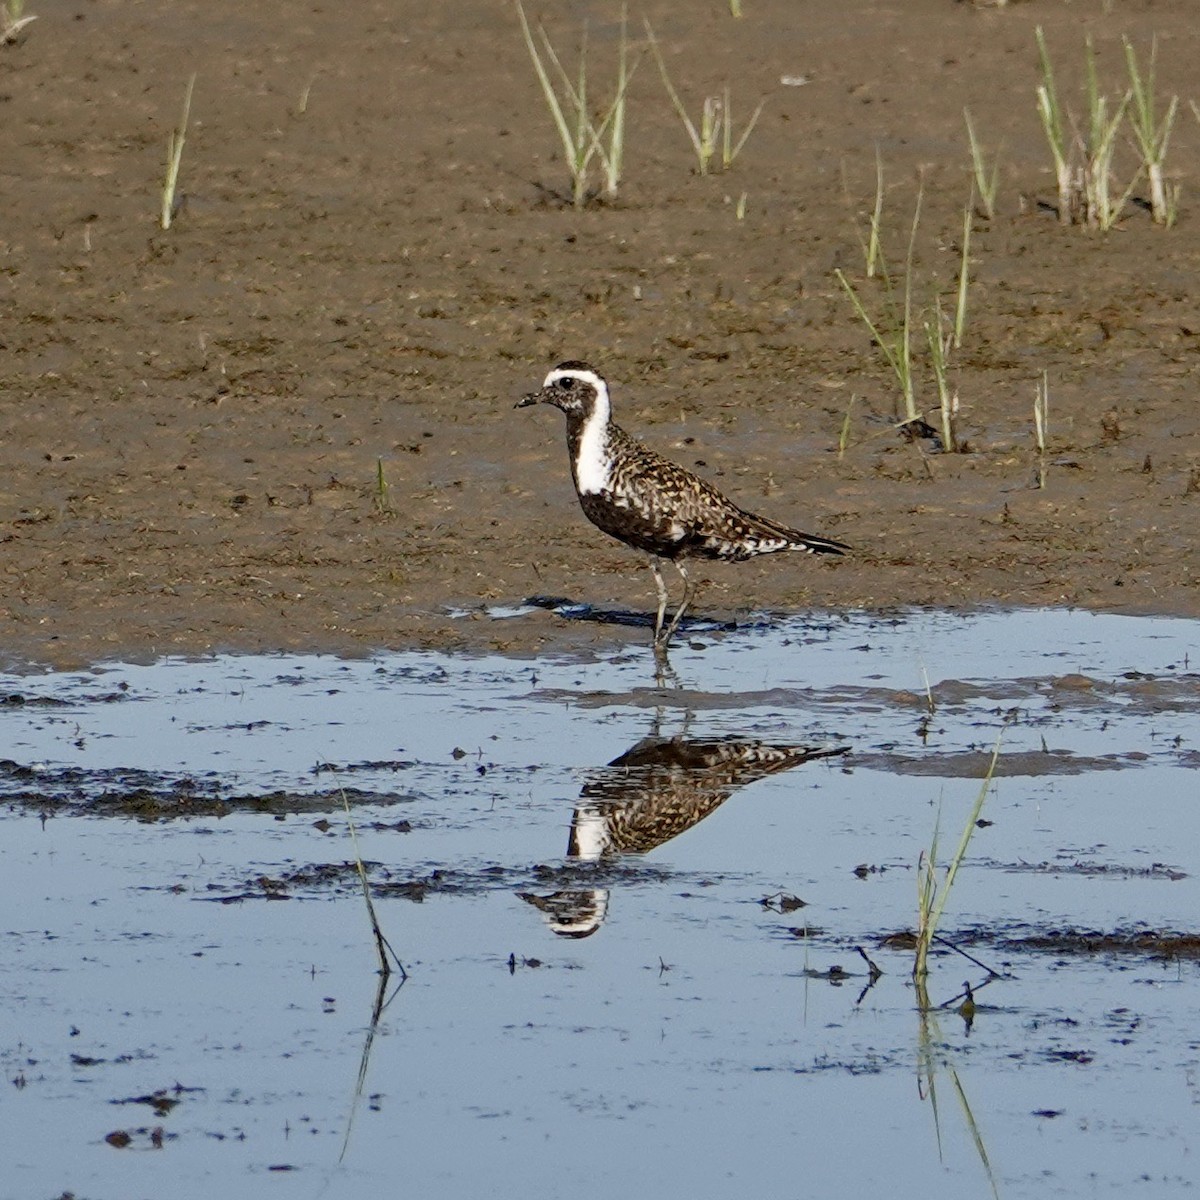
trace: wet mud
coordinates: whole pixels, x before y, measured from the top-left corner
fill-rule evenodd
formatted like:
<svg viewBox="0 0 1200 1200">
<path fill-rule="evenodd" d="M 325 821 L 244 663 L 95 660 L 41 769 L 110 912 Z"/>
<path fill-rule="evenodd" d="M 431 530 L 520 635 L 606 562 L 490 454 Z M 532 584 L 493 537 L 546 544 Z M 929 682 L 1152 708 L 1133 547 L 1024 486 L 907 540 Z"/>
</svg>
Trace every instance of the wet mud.
<svg viewBox="0 0 1200 1200">
<path fill-rule="evenodd" d="M 645 617 L 653 594 L 640 561 L 587 525 L 574 502 L 559 423 L 512 405 L 564 356 L 590 359 L 608 375 L 623 424 L 756 511 L 850 542 L 856 553 L 835 564 L 772 560 L 704 569 L 698 616 L 741 623 L 757 611 L 987 603 L 1077 605 L 1114 611 L 1200 614 L 1195 563 L 1197 318 L 1199 129 L 1186 105 L 1200 43 L 1191 0 L 1044 0 L 1003 6 L 923 0 L 835 9 L 756 0 L 737 21 L 723 2 L 687 8 L 653 0 L 629 16 L 640 46 L 643 12 L 692 113 L 728 84 L 738 125 L 763 100 L 762 116 L 730 169 L 702 176 L 653 62 L 644 55 L 629 87 L 625 170 L 617 199 L 576 210 L 554 200 L 570 182 L 512 7 L 494 3 L 295 11 L 288 5 L 28 2 L 35 20 L 1 51 L 10 207 L 0 241 L 6 416 L 0 446 L 0 622 L 6 655 L 60 665 L 208 650 L 613 649 L 643 640 L 643 629 L 543 618 L 497 624 L 487 610 L 542 596 Z M 1035 26 L 1043 27 L 1063 101 L 1082 112 L 1085 36 L 1094 42 L 1102 88 L 1119 95 L 1126 82 L 1122 35 L 1145 57 L 1156 38 L 1159 100 L 1182 96 L 1166 173 L 1182 189 L 1174 228 L 1153 226 L 1142 179 L 1110 233 L 1058 224 L 1051 161 L 1037 116 Z M 970 173 L 963 107 L 1000 170 L 996 215 L 972 217 L 969 312 L 963 345 L 950 356 L 963 454 L 896 434 L 897 387 L 833 272 L 840 268 L 878 306 L 859 248 L 874 207 L 877 150 L 884 167 L 883 240 L 890 264 L 902 263 L 920 175 L 925 184 L 914 260 L 920 306 L 954 290 Z M 586 20 L 596 103 L 614 74 L 619 6 L 591 3 L 535 13 L 569 65 Z M 196 81 L 173 227 L 158 228 L 164 149 L 192 71 Z M 1036 448 L 1032 400 L 1044 371 L 1051 392 L 1046 454 Z M 938 425 L 923 341 L 916 351 L 920 408 Z M 1121 138 L 1116 172 L 1131 179 L 1137 164 Z"/>
</svg>

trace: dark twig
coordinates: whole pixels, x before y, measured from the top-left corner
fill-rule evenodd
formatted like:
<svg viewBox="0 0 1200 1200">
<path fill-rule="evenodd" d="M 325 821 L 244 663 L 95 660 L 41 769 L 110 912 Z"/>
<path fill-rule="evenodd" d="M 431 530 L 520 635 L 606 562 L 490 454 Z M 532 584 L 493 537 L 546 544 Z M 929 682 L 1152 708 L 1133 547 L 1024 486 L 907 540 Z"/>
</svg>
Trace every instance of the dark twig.
<svg viewBox="0 0 1200 1200">
<path fill-rule="evenodd" d="M 957 945 L 941 935 L 934 933 L 932 936 L 935 941 L 964 957 L 974 965 L 985 971 L 992 978 L 1005 978 L 1004 973 L 996 971 Z"/>
</svg>

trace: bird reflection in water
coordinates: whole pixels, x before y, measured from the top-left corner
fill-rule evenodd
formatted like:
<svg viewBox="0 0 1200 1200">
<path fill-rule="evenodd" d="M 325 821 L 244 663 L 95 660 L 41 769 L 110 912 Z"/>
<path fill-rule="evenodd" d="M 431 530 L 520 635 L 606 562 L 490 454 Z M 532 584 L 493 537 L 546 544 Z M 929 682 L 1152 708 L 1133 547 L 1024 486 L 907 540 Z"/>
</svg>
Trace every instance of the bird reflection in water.
<svg viewBox="0 0 1200 1200">
<path fill-rule="evenodd" d="M 597 864 L 620 855 L 644 855 L 690 829 L 721 806 L 735 792 L 753 782 L 815 759 L 840 756 L 850 749 L 773 744 L 734 738 L 700 739 L 652 736 L 643 740 L 596 773 L 583 788 L 572 818 L 567 854 L 568 860 Z M 605 886 L 554 891 L 544 895 L 520 893 L 521 898 L 539 909 L 550 928 L 559 936 L 581 938 L 594 934 L 606 920 L 610 891 Z"/>
</svg>

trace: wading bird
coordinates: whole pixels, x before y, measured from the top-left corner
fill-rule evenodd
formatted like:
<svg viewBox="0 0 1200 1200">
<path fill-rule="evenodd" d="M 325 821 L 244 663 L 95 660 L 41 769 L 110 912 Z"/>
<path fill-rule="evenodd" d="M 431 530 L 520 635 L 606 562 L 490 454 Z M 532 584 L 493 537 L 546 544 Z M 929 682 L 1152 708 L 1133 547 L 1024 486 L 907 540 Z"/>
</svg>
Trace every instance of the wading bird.
<svg viewBox="0 0 1200 1200">
<path fill-rule="evenodd" d="M 841 555 L 850 548 L 838 541 L 807 534 L 742 509 L 703 479 L 648 449 L 612 421 L 609 387 L 603 377 L 586 362 L 564 361 L 548 373 L 540 390 L 522 397 L 516 408 L 545 403 L 559 408 L 566 416 L 567 441 L 573 481 L 584 515 L 601 530 L 629 546 L 648 553 L 659 596 L 654 637 L 655 651 L 664 652 L 694 596 L 694 586 L 681 560 L 691 557 L 736 561 L 783 551 Z M 670 621 L 666 621 L 668 593 L 660 565 L 662 560 L 672 561 L 684 582 L 683 598 Z"/>
</svg>

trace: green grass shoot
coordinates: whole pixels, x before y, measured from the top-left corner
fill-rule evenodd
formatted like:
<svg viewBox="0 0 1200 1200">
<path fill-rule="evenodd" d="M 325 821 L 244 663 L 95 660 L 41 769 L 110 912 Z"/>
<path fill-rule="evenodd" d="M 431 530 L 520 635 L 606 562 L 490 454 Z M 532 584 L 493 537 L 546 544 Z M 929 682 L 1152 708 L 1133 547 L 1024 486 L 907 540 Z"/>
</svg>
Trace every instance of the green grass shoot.
<svg viewBox="0 0 1200 1200">
<path fill-rule="evenodd" d="M 297 107 L 297 115 L 305 115 L 307 112 L 309 100 L 312 88 L 316 80 L 316 75 L 314 74 L 302 90 Z"/>
<path fill-rule="evenodd" d="M 727 85 L 724 89 L 724 105 L 722 113 L 723 143 L 722 163 L 723 169 L 728 170 L 741 151 L 756 125 L 766 103 L 765 98 L 759 103 L 738 140 L 734 144 L 733 137 L 733 119 L 730 89 Z"/>
<path fill-rule="evenodd" d="M 943 451 L 953 453 L 961 449 L 957 429 L 959 397 L 950 380 L 949 366 L 951 351 L 961 348 L 966 325 L 970 279 L 971 224 L 974 210 L 974 193 L 964 209 L 957 285 L 953 300 L 939 292 L 936 277 L 927 284 L 918 284 L 914 252 L 923 203 L 923 181 L 919 187 L 911 223 L 902 279 L 889 271 L 883 246 L 882 217 L 883 172 L 877 156 L 875 211 L 871 221 L 870 243 L 862 241 L 866 270 L 874 269 L 880 277 L 879 303 L 868 303 L 865 285 L 855 287 L 840 268 L 833 271 L 897 382 L 904 410 L 899 426 L 925 418 L 917 403 L 917 369 L 915 343 L 923 342 L 937 393 Z"/>
<path fill-rule="evenodd" d="M 1100 92 L 1096 67 L 1094 44 L 1089 34 L 1085 44 L 1086 88 L 1088 111 L 1088 135 L 1084 148 L 1085 167 L 1084 174 L 1087 224 L 1107 231 L 1116 224 L 1136 182 L 1136 174 L 1122 195 L 1115 197 L 1112 192 L 1113 162 L 1117 136 L 1133 94 L 1133 88 L 1127 90 L 1110 113 L 1110 98 Z"/>
<path fill-rule="evenodd" d="M 857 398 L 855 394 L 851 393 L 840 431 L 838 445 L 838 460 L 843 459 L 849 440 L 853 407 Z"/>
<path fill-rule="evenodd" d="M 629 83 L 638 62 L 631 69 L 628 59 L 628 19 L 627 6 L 621 5 L 621 27 L 618 52 L 618 71 L 616 97 L 613 104 L 607 153 L 601 145 L 600 151 L 604 177 L 604 195 L 610 200 L 616 197 L 623 167 L 625 132 L 626 98 Z"/>
<path fill-rule="evenodd" d="M 905 406 L 906 420 L 914 419 L 917 415 L 912 375 L 911 340 L 909 325 L 903 320 L 898 323 L 882 323 L 883 329 L 875 322 L 864 306 L 857 292 L 841 270 L 837 267 L 835 274 L 848 296 L 857 314 L 866 326 L 896 378 Z"/>
<path fill-rule="evenodd" d="M 22 29 L 37 19 L 36 15 L 24 15 L 25 0 L 4 0 L 2 10 L 0 10 L 0 44 L 10 44 L 16 42 Z"/>
<path fill-rule="evenodd" d="M 374 906 L 365 865 L 360 849 L 353 817 L 346 792 L 335 772 L 335 778 L 345 813 L 354 856 L 354 860 L 375 945 L 379 964 L 379 974 L 385 980 L 390 977 L 394 964 L 403 981 L 407 979 L 407 973 L 399 957 L 384 934 Z"/>
<path fill-rule="evenodd" d="M 1141 70 L 1134 47 L 1127 37 L 1123 40 L 1133 102 L 1129 111 L 1130 121 L 1149 181 L 1152 218 L 1155 222 L 1169 227 L 1173 225 L 1177 206 L 1177 189 L 1168 188 L 1164 176 L 1163 167 L 1178 106 L 1178 96 L 1173 96 L 1160 119 L 1158 115 L 1158 102 L 1155 92 L 1155 76 L 1157 40 L 1152 39 L 1148 65 L 1145 74 Z"/>
<path fill-rule="evenodd" d="M 376 511 L 381 515 L 391 516 L 396 514 L 390 500 L 390 489 L 386 479 L 383 457 L 378 457 L 377 464 L 375 498 Z"/>
<path fill-rule="evenodd" d="M 176 206 L 176 197 L 180 168 L 187 130 L 189 124 L 192 99 L 197 74 L 193 72 L 186 87 L 180 123 L 169 135 L 166 170 L 161 196 L 160 224 L 163 230 L 170 229 Z"/>
<path fill-rule="evenodd" d="M 903 290 L 903 317 L 902 321 L 903 351 L 905 362 L 904 389 L 906 419 L 915 419 L 918 415 L 915 402 L 912 373 L 910 332 L 912 328 L 914 261 L 915 246 L 923 199 L 923 182 L 922 178 L 917 194 L 905 261 L 905 274 Z"/>
<path fill-rule="evenodd" d="M 935 311 L 932 319 L 925 318 L 923 325 L 930 354 L 930 361 L 939 400 L 942 448 L 946 453 L 954 453 L 958 448 L 955 423 L 958 407 L 957 394 L 952 395 L 948 381 L 947 362 L 953 335 L 952 330 L 945 330 L 945 318 L 939 297 L 935 297 Z"/>
<path fill-rule="evenodd" d="M 987 161 L 982 147 L 977 138 L 969 109 L 963 109 L 972 164 L 975 193 L 979 198 L 982 215 L 990 221 L 995 215 L 999 176 L 999 165 L 998 158 L 989 165 Z"/>
<path fill-rule="evenodd" d="M 1044 490 L 1046 477 L 1046 458 L 1048 434 L 1048 371 L 1043 371 L 1041 379 L 1037 382 L 1033 409 L 1034 417 L 1035 439 L 1039 455 L 1038 488 Z"/>
<path fill-rule="evenodd" d="M 969 283 L 969 255 L 973 204 L 970 200 L 964 211 L 963 233 L 961 245 L 961 255 L 953 335 L 953 345 L 955 349 L 961 348 L 967 310 Z"/>
<path fill-rule="evenodd" d="M 857 314 L 867 327 L 896 378 L 903 402 L 905 421 L 916 420 L 920 415 L 916 403 L 912 353 L 913 325 L 913 265 L 916 235 L 919 223 L 923 196 L 923 186 L 918 192 L 910 233 L 901 294 L 897 296 L 895 284 L 887 270 L 882 251 L 878 250 L 878 263 L 884 287 L 883 315 L 877 320 L 871 317 L 858 293 L 840 269 L 835 269 L 835 275 L 845 290 Z"/>
<path fill-rule="evenodd" d="M 759 103 L 742 133 L 735 142 L 730 90 L 726 85 L 722 96 L 708 96 L 703 102 L 698 128 L 688 111 L 670 77 L 664 58 L 649 20 L 643 17 L 649 45 L 657 64 L 662 81 L 671 103 L 687 133 L 696 157 L 699 175 L 709 174 L 719 146 L 721 153 L 721 165 L 724 170 L 729 169 L 746 144 L 758 121 L 765 104 L 765 99 Z"/>
<path fill-rule="evenodd" d="M 628 61 L 627 16 L 623 7 L 617 81 L 614 98 L 597 125 L 592 121 L 588 99 L 587 58 L 587 28 L 583 28 L 578 71 L 574 81 L 566 71 L 545 30 L 539 25 L 540 51 L 520 0 L 516 0 L 516 7 L 526 45 L 548 109 L 560 138 L 571 179 L 571 201 L 575 207 L 583 207 L 590 195 L 588 184 L 593 159 L 599 159 L 604 180 L 603 192 L 610 200 L 616 196 L 622 171 L 627 90 L 637 64 L 631 68 Z M 546 67 L 547 61 L 553 68 L 559 83 L 554 84 Z"/>
<path fill-rule="evenodd" d="M 1053 158 L 1058 190 L 1059 220 L 1064 224 L 1081 224 L 1107 231 L 1118 222 L 1140 174 L 1139 170 L 1122 191 L 1113 191 L 1114 161 L 1118 134 L 1136 90 L 1131 86 L 1115 101 L 1100 90 L 1094 45 L 1090 35 L 1085 39 L 1085 77 L 1086 121 L 1081 133 L 1073 115 L 1059 100 L 1049 53 L 1041 27 L 1035 31 L 1043 82 L 1036 89 L 1038 111 Z"/>
<path fill-rule="evenodd" d="M 1041 379 L 1037 382 L 1034 406 L 1035 438 L 1039 454 L 1045 455 L 1047 447 L 1048 419 L 1048 372 L 1043 371 Z"/>
<path fill-rule="evenodd" d="M 964 826 L 958 846 L 947 867 L 944 878 L 938 882 L 938 828 L 936 823 L 929 852 L 921 852 L 918 868 L 918 925 L 913 972 L 914 979 L 923 981 L 928 975 L 928 954 L 946 905 L 993 779 L 1000 752 L 1003 735 L 1003 730 L 998 737 L 977 796 Z"/>
<path fill-rule="evenodd" d="M 1080 204 L 1081 187 L 1077 182 L 1071 151 L 1071 142 L 1063 110 L 1059 101 L 1050 57 L 1041 26 L 1037 26 L 1035 30 L 1042 80 L 1036 90 L 1038 112 L 1053 159 L 1057 185 L 1059 221 L 1064 224 L 1074 223 Z"/>
<path fill-rule="evenodd" d="M 867 278 L 873 278 L 878 270 L 881 251 L 881 234 L 884 194 L 884 176 L 881 152 L 877 142 L 876 147 L 876 187 L 874 207 L 870 221 L 869 237 L 864 250 L 865 264 L 865 271 Z"/>
<path fill-rule="evenodd" d="M 648 18 L 643 18 L 650 46 L 655 59 L 664 85 L 672 104 L 688 135 L 698 162 L 699 173 L 703 175 L 708 173 L 711 161 L 716 151 L 716 139 L 720 129 L 719 98 L 707 97 L 704 102 L 699 130 L 696 126 L 672 83 L 662 54 Z"/>
</svg>

